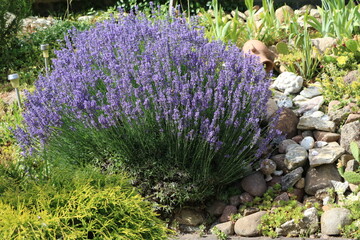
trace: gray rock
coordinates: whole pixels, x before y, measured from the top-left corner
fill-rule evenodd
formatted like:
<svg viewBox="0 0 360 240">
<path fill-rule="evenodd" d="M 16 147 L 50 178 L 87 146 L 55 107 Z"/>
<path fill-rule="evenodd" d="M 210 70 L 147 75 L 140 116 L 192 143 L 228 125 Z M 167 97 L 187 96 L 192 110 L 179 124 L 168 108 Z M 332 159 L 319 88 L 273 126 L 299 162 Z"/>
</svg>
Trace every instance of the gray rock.
<svg viewBox="0 0 360 240">
<path fill-rule="evenodd" d="M 230 216 L 236 214 L 237 214 L 237 207 L 232 205 L 227 205 L 224 209 L 222 214 L 219 219 L 220 224 L 221 223 L 226 222 L 230 220 Z"/>
<path fill-rule="evenodd" d="M 319 87 L 315 86 L 311 86 L 309 87 L 304 89 L 300 92 L 300 96 L 301 95 L 304 97 L 309 99 L 317 96 L 321 95 L 321 91 Z"/>
<path fill-rule="evenodd" d="M 191 226 L 197 226 L 201 224 L 205 221 L 205 219 L 202 213 L 194 209 L 186 208 L 182 209 L 179 212 L 175 214 L 175 218 L 178 222 L 180 224 Z"/>
<path fill-rule="evenodd" d="M 353 122 L 343 125 L 341 129 L 341 133 L 340 144 L 346 151 L 350 153 L 350 143 L 354 141 L 355 142 L 360 146 L 360 121 L 356 121 L 354 122 Z"/>
<path fill-rule="evenodd" d="M 267 188 L 265 179 L 263 174 L 259 172 L 256 172 L 252 174 L 243 178 L 241 182 L 241 185 L 243 189 L 251 195 L 254 196 L 261 196 L 266 192 Z"/>
<path fill-rule="evenodd" d="M 255 213 L 241 218 L 236 221 L 234 228 L 235 233 L 238 235 L 248 237 L 255 237 L 260 235 L 260 231 L 258 228 L 261 222 L 261 217 L 266 214 L 266 211 L 262 211 Z"/>
<path fill-rule="evenodd" d="M 234 223 L 231 221 L 227 221 L 229 222 L 219 223 L 221 224 L 216 224 L 214 227 L 218 228 L 219 230 L 227 235 L 233 235 L 234 233 Z"/>
<path fill-rule="evenodd" d="M 332 188 L 331 180 L 337 181 L 341 181 L 341 177 L 336 167 L 332 164 L 325 164 L 327 165 L 322 165 L 318 167 L 313 168 L 309 168 L 306 174 L 305 181 L 305 192 L 309 195 L 315 195 L 316 191 L 320 189 L 328 188 Z"/>
<path fill-rule="evenodd" d="M 333 142 L 322 148 L 309 149 L 309 157 L 310 167 L 316 167 L 324 164 L 328 164 L 333 163 L 340 158 L 341 155 L 345 153 L 345 149 L 339 146 L 336 142 Z"/>
<path fill-rule="evenodd" d="M 289 145 L 287 149 L 284 162 L 287 168 L 287 169 L 292 170 L 298 167 L 301 167 L 305 165 L 307 161 L 308 157 L 308 155 L 307 150 L 303 147 L 297 144 L 292 144 L 294 145 Z"/>
<path fill-rule="evenodd" d="M 335 122 L 336 125 L 339 125 L 345 121 L 349 115 L 351 111 L 352 110 L 348 107 L 345 107 L 340 109 L 334 110 L 329 110 L 328 114 L 331 120 Z"/>
<path fill-rule="evenodd" d="M 279 90 L 284 92 L 285 96 L 286 95 L 293 93 L 299 93 L 303 85 L 303 79 L 302 77 L 295 74 L 296 73 L 288 72 L 283 72 L 277 77 L 272 86 L 273 87 Z"/>
<path fill-rule="evenodd" d="M 236 195 L 231 197 L 230 196 L 229 201 L 230 205 L 232 205 L 238 207 L 241 203 L 240 199 L 240 195 Z"/>
<path fill-rule="evenodd" d="M 360 114 L 356 114 L 350 113 L 345 122 L 345 124 L 350 123 L 356 121 L 360 119 Z"/>
<path fill-rule="evenodd" d="M 303 147 L 307 150 L 314 148 L 315 145 L 315 141 L 313 137 L 309 136 L 306 137 L 300 142 L 300 145 Z"/>
<path fill-rule="evenodd" d="M 287 171 L 287 168 L 284 162 L 285 156 L 285 154 L 278 154 L 271 157 L 271 159 L 276 163 L 277 169 L 278 170 Z"/>
<path fill-rule="evenodd" d="M 344 82 L 347 82 L 345 83 L 350 84 L 358 79 L 359 79 L 360 75 L 360 71 L 358 70 L 354 70 L 349 72 L 345 75 L 347 76 L 344 76 Z"/>
<path fill-rule="evenodd" d="M 329 37 L 322 37 L 324 38 L 319 38 L 311 39 L 312 44 L 322 53 L 328 48 L 332 47 L 333 45 L 337 43 L 337 41 L 335 38 Z M 311 16 L 312 14 L 315 16 L 319 14 L 317 10 L 313 9 L 312 9 L 310 13 Z"/>
<path fill-rule="evenodd" d="M 274 99 L 270 98 L 267 103 L 267 120 L 270 120 L 272 116 L 278 109 L 277 103 L 276 103 Z"/>
<path fill-rule="evenodd" d="M 253 201 L 253 197 L 247 192 L 242 193 L 239 197 L 240 203 L 244 204 L 245 203 L 251 202 Z"/>
<path fill-rule="evenodd" d="M 319 118 L 323 117 L 325 114 L 325 113 L 320 111 L 317 111 L 313 112 L 309 115 L 313 117 Z"/>
<path fill-rule="evenodd" d="M 289 17 L 295 16 L 294 15 L 294 10 L 289 6 L 285 5 L 281 7 L 277 9 L 276 8 L 275 15 L 276 19 L 281 23 L 282 23 L 286 20 L 286 16 Z"/>
<path fill-rule="evenodd" d="M 312 112 L 318 111 L 324 102 L 324 98 L 323 96 L 319 96 L 309 99 L 304 97 L 300 95 L 297 95 L 293 100 L 294 104 L 299 108 L 295 111 L 299 114 L 303 114 L 307 112 L 314 113 Z"/>
<path fill-rule="evenodd" d="M 282 190 L 285 191 L 289 188 L 294 186 L 301 178 L 302 177 L 303 169 L 304 168 L 300 167 L 296 169 L 285 175 L 281 178 L 281 182 Z"/>
<path fill-rule="evenodd" d="M 340 138 L 340 134 L 336 133 L 327 132 L 319 131 L 314 131 L 314 136 L 317 141 L 331 142 L 335 142 L 339 140 Z"/>
<path fill-rule="evenodd" d="M 323 120 L 320 118 L 316 118 L 309 116 L 302 116 L 304 117 L 300 117 L 299 122 L 297 128 L 301 130 L 313 130 L 315 129 L 324 131 L 333 132 L 335 131 L 335 124 L 333 121 L 329 121 Z"/>
<path fill-rule="evenodd" d="M 349 160 L 346 165 L 345 172 L 352 172 L 356 171 L 359 167 L 359 162 L 358 162 L 354 160 Z"/>
<path fill-rule="evenodd" d="M 285 96 L 277 99 L 276 98 L 276 103 L 279 108 L 291 108 L 293 107 L 293 103 L 291 99 L 289 97 Z"/>
<path fill-rule="evenodd" d="M 321 232 L 322 234 L 331 235 L 339 235 L 340 233 L 340 228 L 341 228 L 347 225 L 351 224 L 351 214 L 350 210 L 343 208 L 333 208 L 329 210 L 324 212 L 321 217 Z"/>
<path fill-rule="evenodd" d="M 302 178 L 296 182 L 295 187 L 299 189 L 303 189 L 305 186 L 305 178 Z"/>
<path fill-rule="evenodd" d="M 278 147 L 279 149 L 278 148 L 279 153 L 285 153 L 287 149 L 288 146 L 294 144 L 299 145 L 296 142 L 290 139 L 286 139 L 284 140 L 280 143 Z"/>
<path fill-rule="evenodd" d="M 304 212 L 304 218 L 302 219 L 303 227 L 304 225 L 303 229 L 306 231 L 303 233 L 312 234 L 318 231 L 319 227 L 319 218 L 317 209 L 314 207 L 307 209 Z"/>
</svg>

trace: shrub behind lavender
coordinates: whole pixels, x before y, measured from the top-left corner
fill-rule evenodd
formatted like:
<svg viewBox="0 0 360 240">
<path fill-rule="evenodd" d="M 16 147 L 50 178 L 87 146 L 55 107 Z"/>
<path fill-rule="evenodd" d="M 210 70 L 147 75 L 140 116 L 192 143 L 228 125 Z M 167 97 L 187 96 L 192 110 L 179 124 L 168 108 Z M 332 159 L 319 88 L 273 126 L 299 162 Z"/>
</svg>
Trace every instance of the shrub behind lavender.
<svg viewBox="0 0 360 240">
<path fill-rule="evenodd" d="M 57 57 L 53 62 L 53 71 L 49 77 L 40 77 L 36 84 L 35 92 L 27 95 L 26 109 L 24 116 L 26 128 L 17 130 L 16 135 L 26 154 L 41 152 L 45 147 L 59 153 L 65 159 L 70 159 L 75 162 L 92 161 L 89 156 L 106 161 L 102 155 L 103 150 L 124 156 L 119 161 L 144 185 L 147 191 L 163 203 L 174 204 L 188 200 L 186 196 L 191 196 L 197 200 L 213 192 L 213 190 L 241 178 L 265 151 L 277 133 L 259 125 L 266 116 L 266 104 L 270 94 L 268 88 L 270 83 L 262 67 L 254 57 L 244 56 L 236 46 L 226 46 L 218 42 L 208 42 L 198 27 L 189 25 L 183 18 L 161 20 L 153 18 L 149 19 L 140 14 L 130 15 L 99 24 L 91 30 L 83 32 L 75 32 L 66 39 L 66 46 L 57 53 Z"/>
</svg>

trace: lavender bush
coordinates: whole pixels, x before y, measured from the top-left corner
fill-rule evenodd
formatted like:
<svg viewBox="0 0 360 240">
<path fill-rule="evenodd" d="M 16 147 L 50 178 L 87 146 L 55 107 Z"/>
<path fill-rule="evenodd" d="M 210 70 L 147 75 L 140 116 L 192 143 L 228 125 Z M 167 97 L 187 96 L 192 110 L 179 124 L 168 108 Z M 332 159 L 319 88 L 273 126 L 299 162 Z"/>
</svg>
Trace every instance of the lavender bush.
<svg viewBox="0 0 360 240">
<path fill-rule="evenodd" d="M 138 12 L 99 24 L 89 31 L 72 33 L 66 40 L 66 46 L 56 53 L 58 57 L 53 60 L 53 70 L 49 77 L 40 77 L 36 84 L 36 92 L 27 94 L 26 110 L 24 114 L 25 129 L 17 129 L 16 136 L 27 155 L 46 150 L 77 163 L 95 159 L 109 165 L 108 154 L 122 156 L 114 159 L 131 172 L 147 194 L 151 195 L 162 203 L 175 205 L 187 201 L 189 197 L 193 200 L 203 199 L 216 189 L 243 177 L 246 172 L 265 152 L 278 133 L 261 126 L 266 114 L 266 104 L 270 94 L 268 88 L 270 83 L 263 68 L 254 57 L 244 56 L 236 46 L 226 46 L 219 42 L 207 42 L 198 26 L 189 24 L 182 18 L 160 20 L 155 17 L 148 18 Z"/>
</svg>

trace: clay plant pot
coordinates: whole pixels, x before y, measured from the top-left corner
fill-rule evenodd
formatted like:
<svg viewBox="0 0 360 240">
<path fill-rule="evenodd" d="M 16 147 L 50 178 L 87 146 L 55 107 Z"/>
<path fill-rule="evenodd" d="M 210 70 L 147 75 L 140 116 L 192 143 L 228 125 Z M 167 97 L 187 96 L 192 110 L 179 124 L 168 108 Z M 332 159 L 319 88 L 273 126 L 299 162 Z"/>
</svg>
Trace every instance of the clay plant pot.
<svg viewBox="0 0 360 240">
<path fill-rule="evenodd" d="M 268 48 L 264 43 L 258 40 L 248 40 L 244 45 L 242 49 L 244 53 L 249 54 L 255 55 L 259 57 L 260 57 L 260 62 L 264 64 L 266 72 L 270 72 L 273 69 L 274 65 L 274 61 L 275 55 Z"/>
</svg>

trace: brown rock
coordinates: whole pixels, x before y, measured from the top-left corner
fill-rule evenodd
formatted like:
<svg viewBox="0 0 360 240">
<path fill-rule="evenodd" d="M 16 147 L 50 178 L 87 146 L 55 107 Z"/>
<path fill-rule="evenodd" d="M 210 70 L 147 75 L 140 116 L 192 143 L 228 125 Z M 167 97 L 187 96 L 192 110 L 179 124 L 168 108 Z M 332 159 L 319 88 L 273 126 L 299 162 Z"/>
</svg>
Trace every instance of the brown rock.
<svg viewBox="0 0 360 240">
<path fill-rule="evenodd" d="M 247 216 L 255 213 L 260 211 L 258 208 L 254 207 L 251 207 L 244 209 L 244 211 L 242 215 L 245 216 Z"/>
<path fill-rule="evenodd" d="M 267 182 L 267 185 L 270 187 L 274 186 L 276 184 L 281 184 L 281 176 L 273 176 L 271 180 Z"/>
<path fill-rule="evenodd" d="M 229 200 L 230 205 L 236 206 L 237 207 L 239 206 L 241 202 L 240 199 L 240 195 L 237 195 L 230 197 Z"/>
<path fill-rule="evenodd" d="M 305 178 L 301 178 L 295 185 L 295 187 L 299 189 L 303 189 L 305 186 Z"/>
<path fill-rule="evenodd" d="M 314 131 L 314 136 L 317 141 L 334 142 L 338 141 L 340 138 L 340 134 L 336 133 L 327 132 L 321 131 Z"/>
<path fill-rule="evenodd" d="M 217 201 L 213 202 L 207 209 L 207 211 L 211 216 L 215 216 L 217 217 L 221 215 L 222 215 L 223 212 L 226 206 L 226 204 L 222 201 Z"/>
<path fill-rule="evenodd" d="M 360 71 L 356 70 L 354 70 L 349 72 L 348 72 L 346 76 L 344 76 L 344 82 L 348 83 L 346 84 L 350 84 L 354 81 L 357 81 L 360 77 Z"/>
<path fill-rule="evenodd" d="M 221 223 L 226 222 L 230 220 L 230 216 L 238 213 L 237 209 L 238 208 L 232 205 L 227 205 L 224 209 L 224 210 L 222 214 L 219 219 L 220 224 Z"/>
<path fill-rule="evenodd" d="M 253 200 L 253 198 L 249 193 L 246 192 L 242 193 L 239 197 L 240 203 L 244 203 L 242 204 L 246 203 L 254 201 Z"/>
<path fill-rule="evenodd" d="M 286 16 L 291 17 L 294 15 L 294 12 L 292 8 L 286 5 L 285 5 L 281 7 L 277 9 L 276 8 L 275 15 L 275 16 L 280 23 L 282 23 L 286 20 Z"/>
<path fill-rule="evenodd" d="M 197 226 L 201 224 L 205 221 L 205 219 L 202 213 L 194 209 L 193 209 L 183 208 L 185 209 L 181 209 L 176 215 L 175 213 L 175 219 L 177 220 L 179 224 L 182 224 L 192 226 Z"/>
<path fill-rule="evenodd" d="M 297 135 L 292 138 L 290 139 L 292 140 L 299 144 L 301 144 L 299 143 L 303 140 L 303 136 L 301 135 Z"/>
<path fill-rule="evenodd" d="M 346 124 L 356 121 L 360 119 L 360 114 L 355 114 L 354 113 L 350 114 L 347 118 L 347 119 L 345 123 Z"/>
<path fill-rule="evenodd" d="M 338 109 L 341 104 L 341 102 L 337 100 L 333 100 L 329 102 L 328 107 L 328 112 L 333 111 L 337 109 Z"/>
<path fill-rule="evenodd" d="M 297 127 L 299 120 L 295 113 L 291 110 L 287 108 L 284 108 L 280 114 L 279 120 L 276 127 L 274 128 L 280 130 L 286 137 L 286 138 L 290 139 L 295 136 L 297 135 Z"/>
<path fill-rule="evenodd" d="M 286 166 L 284 161 L 285 159 L 285 154 L 278 154 L 271 157 L 271 159 L 276 163 L 277 169 L 277 170 L 281 170 L 285 172 L 288 172 L 288 170 Z"/>
<path fill-rule="evenodd" d="M 284 192 L 274 198 L 275 203 L 277 201 L 289 201 L 289 196 L 287 192 Z"/>
<path fill-rule="evenodd" d="M 354 141 L 355 142 L 360 146 L 360 121 L 355 121 L 357 122 L 353 122 L 343 125 L 341 129 L 341 135 L 340 144 L 346 151 L 350 153 L 350 143 Z"/>
<path fill-rule="evenodd" d="M 292 145 L 293 144 L 297 144 L 296 142 L 290 139 L 286 139 L 284 140 L 279 144 L 278 149 L 279 153 L 285 153 L 288 146 Z"/>
<path fill-rule="evenodd" d="M 294 188 L 293 191 L 289 192 L 288 195 L 292 200 L 293 198 L 299 202 L 302 202 L 303 201 L 304 193 L 305 193 L 304 189 L 302 189 Z"/>
</svg>

